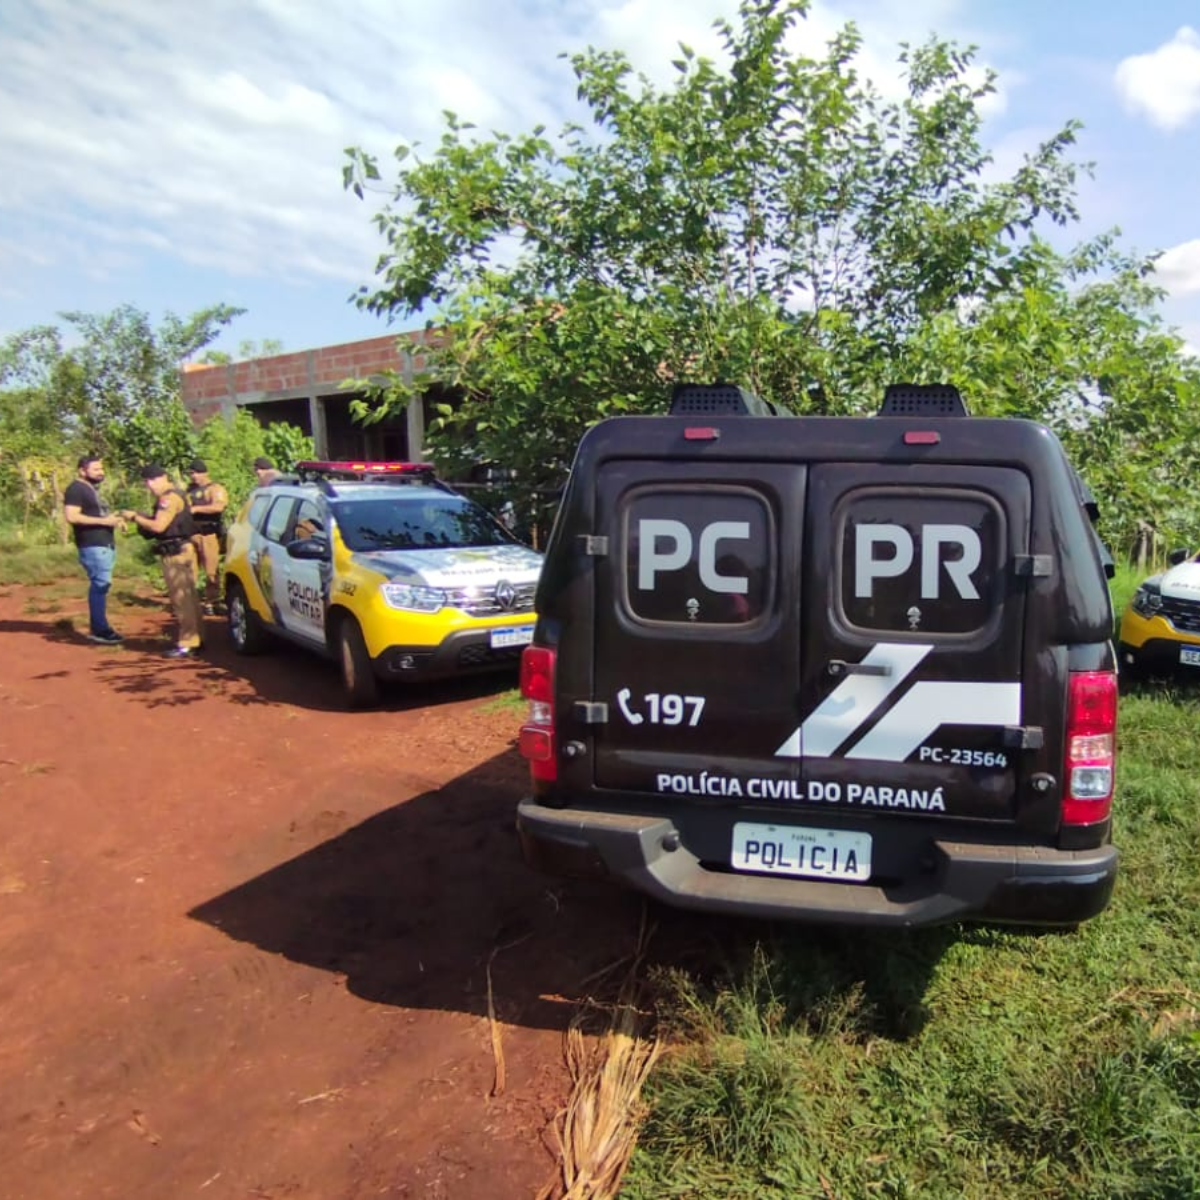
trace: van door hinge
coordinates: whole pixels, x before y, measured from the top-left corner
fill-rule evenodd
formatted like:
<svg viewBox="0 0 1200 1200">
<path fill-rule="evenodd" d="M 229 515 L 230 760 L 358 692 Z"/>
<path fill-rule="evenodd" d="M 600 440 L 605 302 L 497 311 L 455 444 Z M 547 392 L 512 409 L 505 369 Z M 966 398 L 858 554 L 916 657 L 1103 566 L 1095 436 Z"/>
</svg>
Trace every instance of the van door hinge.
<svg viewBox="0 0 1200 1200">
<path fill-rule="evenodd" d="M 1053 558 L 1049 555 L 1018 555 L 1013 558 L 1013 572 L 1017 577 L 1036 578 L 1048 577 L 1053 574 Z"/>
<path fill-rule="evenodd" d="M 1032 750 L 1041 749 L 1044 744 L 1044 731 L 1042 727 L 1036 726 L 1008 726 L 1003 729 L 1002 744 L 1007 748 L 1013 749 Z"/>
<path fill-rule="evenodd" d="M 600 557 L 607 556 L 609 552 L 609 540 L 607 536 L 589 535 L 579 535 L 578 539 L 583 554 L 590 556 Z"/>
<path fill-rule="evenodd" d="M 600 702 L 577 701 L 573 705 L 573 714 L 580 723 L 587 725 L 595 725 L 608 723 L 608 703 Z"/>
</svg>

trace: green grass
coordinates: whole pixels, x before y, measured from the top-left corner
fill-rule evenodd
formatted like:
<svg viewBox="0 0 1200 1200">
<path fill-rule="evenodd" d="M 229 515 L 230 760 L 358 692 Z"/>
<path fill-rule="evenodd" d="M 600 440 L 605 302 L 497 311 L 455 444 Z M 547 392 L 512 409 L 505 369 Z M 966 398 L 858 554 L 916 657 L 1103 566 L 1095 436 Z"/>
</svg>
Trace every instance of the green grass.
<svg viewBox="0 0 1200 1200">
<path fill-rule="evenodd" d="M 79 570 L 76 553 L 73 547 L 45 546 L 33 546 L 15 547 L 0 547 L 0 585 L 19 584 L 29 584 L 36 585 L 54 583 Z"/>
<path fill-rule="evenodd" d="M 1110 582 L 1110 592 L 1112 596 L 1114 613 L 1116 621 L 1119 625 L 1120 617 L 1135 592 L 1138 585 L 1148 573 L 1127 565 L 1119 565 L 1114 577 Z"/>
<path fill-rule="evenodd" d="M 518 688 L 513 688 L 496 695 L 480 705 L 481 712 L 490 713 L 500 713 L 523 714 L 529 703 L 523 699 Z"/>
<path fill-rule="evenodd" d="M 1112 907 L 1073 933 L 1044 934 L 971 926 L 897 934 L 742 923 L 696 966 L 659 968 L 660 1022 L 673 1047 L 650 1080 L 650 1111 L 621 1194 L 629 1198 L 954 1197 L 1200 1197 L 1200 693 L 1181 687 L 1146 687 L 1122 697 L 1116 839 L 1123 856 Z M 1113 584 L 1117 613 L 1138 579 L 1124 572 Z"/>
<path fill-rule="evenodd" d="M 64 545 L 58 542 L 55 529 L 47 522 L 26 531 L 15 525 L 0 526 L 0 586 L 19 584 L 37 586 L 57 583 L 76 576 L 81 580 L 85 579 L 73 544 Z M 118 536 L 114 580 L 139 583 L 161 580 L 161 572 L 143 539 Z"/>
</svg>

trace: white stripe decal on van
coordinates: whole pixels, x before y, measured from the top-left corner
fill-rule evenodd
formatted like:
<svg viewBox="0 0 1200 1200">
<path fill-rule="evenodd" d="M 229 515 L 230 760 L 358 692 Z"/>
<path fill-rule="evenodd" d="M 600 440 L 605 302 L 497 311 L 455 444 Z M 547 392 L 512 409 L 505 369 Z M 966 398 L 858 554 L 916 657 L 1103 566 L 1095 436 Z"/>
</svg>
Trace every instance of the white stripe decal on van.
<svg viewBox="0 0 1200 1200">
<path fill-rule="evenodd" d="M 942 724 L 973 726 L 1001 726 L 1018 724 L 1020 717 L 1020 684 L 1015 682 L 926 681 L 916 682 L 911 689 L 844 757 L 851 759 L 868 759 L 901 763 Z"/>
<path fill-rule="evenodd" d="M 829 757 L 868 720 L 886 699 L 930 652 L 933 645 L 879 643 L 873 647 L 862 661 L 864 665 L 889 667 L 887 675 L 850 675 L 830 693 L 776 752 L 776 757 Z"/>
</svg>

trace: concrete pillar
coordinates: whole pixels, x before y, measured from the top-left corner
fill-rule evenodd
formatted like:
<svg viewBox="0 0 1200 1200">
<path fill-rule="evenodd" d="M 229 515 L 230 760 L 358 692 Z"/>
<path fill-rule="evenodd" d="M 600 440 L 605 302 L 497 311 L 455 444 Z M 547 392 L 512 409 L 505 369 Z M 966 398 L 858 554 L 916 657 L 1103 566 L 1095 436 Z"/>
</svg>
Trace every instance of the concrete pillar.
<svg viewBox="0 0 1200 1200">
<path fill-rule="evenodd" d="M 422 397 L 418 396 L 409 402 L 406 413 L 407 421 L 407 435 L 411 461 L 425 462 L 424 446 L 425 430 L 425 423 Z"/>
<path fill-rule="evenodd" d="M 329 455 L 328 434 L 325 407 L 323 398 L 311 394 L 308 398 L 310 424 L 314 446 L 315 455 L 318 460 L 327 460 Z"/>
<path fill-rule="evenodd" d="M 410 460 L 420 462 L 425 461 L 424 446 L 425 426 L 423 398 L 420 394 L 409 401 L 406 412 L 406 427 L 409 456 Z M 402 376 L 406 384 L 411 385 L 414 375 L 412 352 L 404 351 L 402 357 Z"/>
</svg>

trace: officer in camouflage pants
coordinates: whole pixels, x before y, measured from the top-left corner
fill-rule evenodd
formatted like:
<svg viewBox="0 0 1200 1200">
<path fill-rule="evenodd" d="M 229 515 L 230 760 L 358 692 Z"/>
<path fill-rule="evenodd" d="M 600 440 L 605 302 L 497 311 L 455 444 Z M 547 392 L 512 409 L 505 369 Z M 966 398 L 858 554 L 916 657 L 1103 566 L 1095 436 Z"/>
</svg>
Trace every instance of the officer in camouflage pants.
<svg viewBox="0 0 1200 1200">
<path fill-rule="evenodd" d="M 122 514 L 125 519 L 134 522 L 142 533 L 154 541 L 154 549 L 161 559 L 165 583 L 178 627 L 176 645 L 165 653 L 169 658 L 189 658 L 201 649 L 202 642 L 200 609 L 196 586 L 196 554 L 192 543 L 193 523 L 186 496 L 176 488 L 163 468 L 153 463 L 143 468 L 141 473 L 155 503 L 153 516 L 127 510 Z"/>
<path fill-rule="evenodd" d="M 191 481 L 186 493 L 191 509 L 195 531 L 192 542 L 196 552 L 198 569 L 202 567 L 205 575 L 204 596 L 204 613 L 211 615 L 216 612 L 221 598 L 219 571 L 223 525 L 223 515 L 228 505 L 228 493 L 222 485 L 211 480 L 206 463 L 198 457 L 190 463 L 188 470 Z"/>
</svg>

